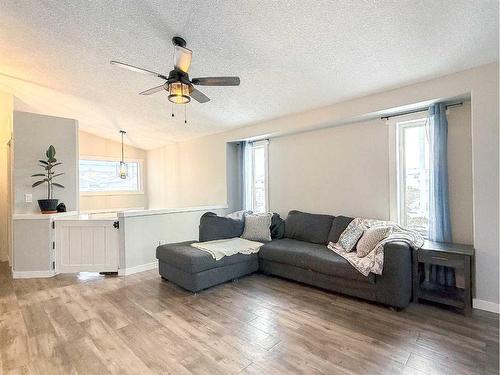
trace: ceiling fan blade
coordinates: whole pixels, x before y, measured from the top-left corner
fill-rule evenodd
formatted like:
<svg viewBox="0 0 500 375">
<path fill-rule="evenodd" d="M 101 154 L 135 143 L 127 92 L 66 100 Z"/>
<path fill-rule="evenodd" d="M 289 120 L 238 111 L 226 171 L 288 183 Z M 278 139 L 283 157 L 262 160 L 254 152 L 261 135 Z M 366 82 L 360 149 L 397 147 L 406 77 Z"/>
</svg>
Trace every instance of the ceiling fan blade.
<svg viewBox="0 0 500 375">
<path fill-rule="evenodd" d="M 195 85 L 216 86 L 238 86 L 240 83 L 240 78 L 236 76 L 234 77 L 210 77 L 196 78 L 192 79 L 191 83 Z"/>
<path fill-rule="evenodd" d="M 194 87 L 191 93 L 190 92 L 190 97 L 194 99 L 200 103 L 205 103 L 211 100 L 209 98 L 204 94 L 200 91 L 195 88 Z"/>
<path fill-rule="evenodd" d="M 181 46 L 177 45 L 175 47 L 174 45 L 175 53 L 175 60 L 174 64 L 176 69 L 180 70 L 186 73 L 188 72 L 191 62 L 192 56 L 192 52 L 191 50 Z"/>
<path fill-rule="evenodd" d="M 154 75 L 152 76 L 159 77 L 165 79 L 169 78 L 161 74 L 156 72 L 145 69 L 138 67 L 125 63 L 113 60 L 109 62 L 111 63 L 110 64 L 114 65 L 133 71 L 145 74 Z"/>
<path fill-rule="evenodd" d="M 165 84 L 158 86 L 144 91 L 139 93 L 141 95 L 150 95 L 159 92 L 163 90 L 165 90 Z"/>
</svg>

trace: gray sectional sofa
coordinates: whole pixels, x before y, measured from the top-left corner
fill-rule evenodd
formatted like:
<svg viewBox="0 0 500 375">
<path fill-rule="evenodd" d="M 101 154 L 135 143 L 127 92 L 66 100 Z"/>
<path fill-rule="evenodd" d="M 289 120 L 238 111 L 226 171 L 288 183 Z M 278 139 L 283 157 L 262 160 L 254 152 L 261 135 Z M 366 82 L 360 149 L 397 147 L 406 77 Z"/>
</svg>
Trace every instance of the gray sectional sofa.
<svg viewBox="0 0 500 375">
<path fill-rule="evenodd" d="M 262 246 L 258 254 L 245 255 L 239 254 L 216 261 L 207 253 L 190 246 L 193 241 L 159 246 L 155 252 L 159 261 L 159 271 L 161 276 L 186 289 L 195 292 L 258 271 L 268 275 L 273 275 L 293 280 L 332 291 L 373 301 L 399 308 L 407 307 L 411 298 L 412 288 L 411 248 L 403 243 L 392 243 L 385 246 L 384 253 L 384 268 L 383 275 L 375 275 L 371 274 L 366 277 L 353 268 L 346 260 L 327 248 L 328 241 L 337 242 L 339 237 L 352 219 L 348 217 L 312 214 L 291 210 L 284 222 L 284 231 L 271 241 Z M 228 231 L 221 217 L 221 222 L 210 226 L 210 239 L 234 237 L 236 233 Z M 200 226 L 200 238 L 207 238 L 206 230 L 202 235 Z M 216 233 L 221 226 L 225 226 L 221 233 Z"/>
</svg>

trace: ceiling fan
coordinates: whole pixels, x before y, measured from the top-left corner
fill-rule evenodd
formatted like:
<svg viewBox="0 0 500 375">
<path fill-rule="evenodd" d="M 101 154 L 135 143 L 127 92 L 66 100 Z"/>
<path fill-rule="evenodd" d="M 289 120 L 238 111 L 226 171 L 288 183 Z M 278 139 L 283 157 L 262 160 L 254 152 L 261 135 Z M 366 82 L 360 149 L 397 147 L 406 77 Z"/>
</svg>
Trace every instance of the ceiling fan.
<svg viewBox="0 0 500 375">
<path fill-rule="evenodd" d="M 117 66 L 137 72 L 155 76 L 167 81 L 163 84 L 139 93 L 141 95 L 150 95 L 164 90 L 169 93 L 168 100 L 175 104 L 188 104 L 192 98 L 200 103 L 205 103 L 210 100 L 206 95 L 194 87 L 194 85 L 207 86 L 238 86 L 240 83 L 240 78 L 236 76 L 228 77 L 208 77 L 194 78 L 190 80 L 188 73 L 192 57 L 192 51 L 186 47 L 186 41 L 178 35 L 171 39 L 174 46 L 174 69 L 169 72 L 168 76 L 160 73 L 138 67 L 125 63 L 113 60 L 110 63 Z"/>
</svg>

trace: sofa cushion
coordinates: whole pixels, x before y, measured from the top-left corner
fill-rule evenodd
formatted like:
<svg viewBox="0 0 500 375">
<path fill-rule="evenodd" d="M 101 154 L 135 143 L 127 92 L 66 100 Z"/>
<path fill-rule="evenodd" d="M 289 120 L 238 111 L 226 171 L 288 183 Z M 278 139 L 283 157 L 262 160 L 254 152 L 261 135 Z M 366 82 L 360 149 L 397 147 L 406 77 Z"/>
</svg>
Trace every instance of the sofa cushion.
<svg viewBox="0 0 500 375">
<path fill-rule="evenodd" d="M 350 217 L 342 216 L 336 216 L 333 221 L 328 237 L 328 242 L 338 243 L 336 242 L 338 242 L 341 235 L 354 218 Z"/>
<path fill-rule="evenodd" d="M 242 235 L 244 228 L 244 221 L 240 220 L 236 220 L 229 218 L 217 216 L 215 213 L 207 212 L 201 216 L 199 228 L 199 241 L 201 242 L 238 237 Z"/>
<path fill-rule="evenodd" d="M 330 215 L 316 214 L 311 214 L 293 210 L 289 212 L 285 222 L 285 237 L 287 238 L 319 244 L 327 244 L 328 237 L 334 217 Z"/>
<path fill-rule="evenodd" d="M 238 263 L 253 261 L 257 258 L 257 254 L 237 254 L 230 256 L 226 256 L 217 261 L 208 253 L 206 252 L 190 246 L 194 241 L 189 241 L 185 242 L 175 243 L 158 246 L 156 250 L 156 258 L 169 265 L 188 273 L 196 273 L 215 268 L 222 267 Z"/>
<path fill-rule="evenodd" d="M 333 276 L 370 283 L 374 283 L 375 277 L 371 273 L 367 278 L 352 267 L 349 262 L 323 245 L 285 238 L 273 241 L 262 246 L 259 252 L 259 258 L 270 261 L 291 265 L 305 269 Z"/>
</svg>

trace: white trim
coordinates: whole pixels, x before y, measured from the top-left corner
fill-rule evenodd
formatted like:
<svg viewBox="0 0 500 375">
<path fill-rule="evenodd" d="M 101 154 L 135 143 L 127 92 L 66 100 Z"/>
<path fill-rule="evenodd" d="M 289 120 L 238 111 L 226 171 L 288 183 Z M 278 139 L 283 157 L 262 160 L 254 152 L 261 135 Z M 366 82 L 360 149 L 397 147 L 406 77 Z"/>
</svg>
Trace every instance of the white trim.
<svg viewBox="0 0 500 375">
<path fill-rule="evenodd" d="M 500 304 L 495 303 L 484 300 L 477 299 L 473 299 L 473 308 L 499 314 L 500 312 Z"/>
<path fill-rule="evenodd" d="M 52 277 L 56 275 L 56 273 L 54 270 L 36 271 L 14 271 L 13 269 L 12 274 L 13 279 L 37 278 L 48 278 Z"/>
<path fill-rule="evenodd" d="M 125 276 L 154 269 L 158 268 L 158 261 L 156 260 L 157 261 L 145 264 L 118 270 L 118 275 L 121 276 Z"/>
<path fill-rule="evenodd" d="M 205 211 L 226 209 L 229 207 L 226 205 L 219 205 L 217 206 L 207 206 L 193 207 L 179 208 L 163 209 L 141 210 L 138 211 L 132 210 L 122 212 L 118 212 L 118 217 L 121 218 L 158 215 L 167 214 L 187 212 Z"/>
<path fill-rule="evenodd" d="M 117 162 L 121 161 L 121 157 L 116 157 L 88 155 L 79 155 L 79 160 L 101 161 L 117 161 Z M 143 163 L 144 159 L 138 158 L 124 158 L 125 163 L 126 162 L 134 162 Z"/>
<path fill-rule="evenodd" d="M 12 218 L 14 220 L 35 220 L 54 219 L 62 217 L 73 216 L 78 215 L 78 211 L 70 211 L 66 212 L 63 212 L 51 214 L 33 213 L 25 213 L 27 214 L 22 213 L 14 214 Z"/>
<path fill-rule="evenodd" d="M 106 191 L 86 192 L 80 192 L 79 196 L 83 197 L 90 196 L 113 196 L 134 195 L 145 195 L 145 192 L 142 190 L 138 191 Z"/>
<path fill-rule="evenodd" d="M 91 214 L 112 213 L 117 213 L 123 211 L 135 210 L 134 211 L 140 210 L 144 210 L 146 208 L 142 207 L 124 207 L 122 208 L 112 208 L 98 209 L 82 210 L 81 209 L 80 214 Z"/>
</svg>

